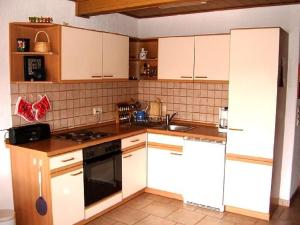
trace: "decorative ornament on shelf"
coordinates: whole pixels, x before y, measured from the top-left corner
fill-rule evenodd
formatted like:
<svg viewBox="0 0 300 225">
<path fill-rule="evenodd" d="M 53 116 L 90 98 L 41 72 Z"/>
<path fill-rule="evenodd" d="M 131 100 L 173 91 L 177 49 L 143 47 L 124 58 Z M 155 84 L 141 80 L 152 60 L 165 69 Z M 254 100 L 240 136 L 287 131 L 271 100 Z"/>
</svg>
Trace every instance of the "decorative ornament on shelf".
<svg viewBox="0 0 300 225">
<path fill-rule="evenodd" d="M 34 17 L 29 17 L 29 22 L 34 23 L 51 23 L 53 22 L 53 18 L 51 17 L 41 17 L 43 16 L 39 17 L 33 16 Z"/>
<path fill-rule="evenodd" d="M 32 103 L 28 101 L 23 97 L 19 97 L 16 103 L 16 107 L 15 114 L 18 115 L 24 119 L 29 122 L 39 121 L 45 117 L 47 112 L 51 109 L 51 105 L 49 100 L 47 96 L 45 95 L 39 97 L 41 99 L 34 103 Z"/>
</svg>

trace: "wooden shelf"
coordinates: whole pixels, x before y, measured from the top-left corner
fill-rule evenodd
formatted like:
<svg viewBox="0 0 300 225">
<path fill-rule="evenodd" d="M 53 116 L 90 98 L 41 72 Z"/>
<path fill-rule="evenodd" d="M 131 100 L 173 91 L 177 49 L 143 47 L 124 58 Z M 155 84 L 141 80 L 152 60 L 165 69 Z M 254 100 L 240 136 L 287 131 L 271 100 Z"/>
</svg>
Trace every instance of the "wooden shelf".
<svg viewBox="0 0 300 225">
<path fill-rule="evenodd" d="M 12 52 L 13 55 L 54 55 L 57 53 L 50 52 L 40 53 L 42 52 Z"/>
<path fill-rule="evenodd" d="M 9 39 L 10 43 L 10 79 L 12 83 L 24 82 L 25 83 L 29 83 L 32 81 L 25 81 L 24 74 L 24 56 L 32 56 L 37 55 L 44 56 L 44 66 L 46 77 L 46 81 L 33 81 L 34 83 L 38 82 L 45 83 L 58 82 L 60 81 L 61 63 L 61 26 L 57 24 L 39 23 L 31 23 L 18 22 L 14 23 L 10 23 Z M 34 52 L 34 48 L 35 36 L 39 31 L 44 31 L 48 34 L 50 41 L 50 46 L 51 52 L 42 53 L 40 52 Z M 30 40 L 30 47 L 29 52 L 17 52 L 17 45 L 16 40 L 19 38 L 25 38 Z M 40 35 L 38 40 L 43 42 L 48 41 L 45 35 Z"/>
<path fill-rule="evenodd" d="M 144 39 L 130 38 L 129 47 L 129 76 L 137 78 L 138 80 L 143 79 L 143 80 L 148 79 L 157 79 L 157 76 L 154 76 L 157 74 L 158 58 L 158 39 Z M 143 60 L 139 59 L 139 54 L 142 48 L 144 48 L 147 52 L 147 59 Z M 152 73 L 150 72 L 151 76 L 150 78 L 150 75 L 142 75 L 143 71 L 146 66 L 152 71 Z"/>
<path fill-rule="evenodd" d="M 159 59 L 156 58 L 152 59 L 148 59 L 140 60 L 142 59 L 137 59 L 133 58 L 135 59 L 131 58 L 130 61 L 144 62 L 151 61 L 156 61 Z"/>
</svg>

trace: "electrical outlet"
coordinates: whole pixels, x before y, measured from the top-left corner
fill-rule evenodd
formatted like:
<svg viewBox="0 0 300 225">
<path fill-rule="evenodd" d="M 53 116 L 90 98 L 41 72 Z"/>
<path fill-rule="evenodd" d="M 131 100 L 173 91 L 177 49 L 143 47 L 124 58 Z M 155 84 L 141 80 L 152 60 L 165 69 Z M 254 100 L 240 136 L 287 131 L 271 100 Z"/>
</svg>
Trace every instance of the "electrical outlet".
<svg viewBox="0 0 300 225">
<path fill-rule="evenodd" d="M 98 115 L 102 113 L 102 106 L 97 106 L 99 107 L 94 107 L 93 109 L 93 113 L 94 115 Z"/>
</svg>

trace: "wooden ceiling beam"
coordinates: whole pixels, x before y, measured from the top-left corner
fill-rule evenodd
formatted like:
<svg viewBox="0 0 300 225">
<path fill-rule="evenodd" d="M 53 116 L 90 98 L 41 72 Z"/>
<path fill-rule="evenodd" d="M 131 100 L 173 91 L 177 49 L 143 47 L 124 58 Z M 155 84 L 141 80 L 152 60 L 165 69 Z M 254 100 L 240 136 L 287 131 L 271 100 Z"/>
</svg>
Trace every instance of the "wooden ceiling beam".
<svg viewBox="0 0 300 225">
<path fill-rule="evenodd" d="M 76 0 L 76 15 L 79 16 L 89 16 L 103 14 L 111 13 L 122 12 L 130 10 L 147 8 L 166 4 L 180 3 L 187 2 L 191 2 L 191 0 Z"/>
</svg>

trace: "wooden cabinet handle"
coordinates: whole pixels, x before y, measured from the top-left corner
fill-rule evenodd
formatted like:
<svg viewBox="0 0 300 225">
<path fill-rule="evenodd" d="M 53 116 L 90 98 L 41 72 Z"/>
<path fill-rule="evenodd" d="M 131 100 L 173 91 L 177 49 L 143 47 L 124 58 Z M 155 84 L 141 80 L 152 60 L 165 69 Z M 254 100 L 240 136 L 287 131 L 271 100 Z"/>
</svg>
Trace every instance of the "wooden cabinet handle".
<svg viewBox="0 0 300 225">
<path fill-rule="evenodd" d="M 102 78 L 104 76 L 98 75 L 93 75 L 90 77 L 95 78 Z"/>
<path fill-rule="evenodd" d="M 181 78 L 192 78 L 192 76 L 181 76 Z"/>
<path fill-rule="evenodd" d="M 83 173 L 83 171 L 80 171 L 78 172 L 70 175 L 73 176 L 77 176 Z"/>
<path fill-rule="evenodd" d="M 114 77 L 113 75 L 104 75 L 105 78 Z"/>
<path fill-rule="evenodd" d="M 229 130 L 234 131 L 243 131 L 243 129 L 235 128 L 229 128 Z"/>
<path fill-rule="evenodd" d="M 206 76 L 195 76 L 195 78 L 205 79 L 209 78 Z"/>
<path fill-rule="evenodd" d="M 66 162 L 71 161 L 76 159 L 73 157 L 68 159 L 62 160 L 60 161 L 62 162 Z"/>
<path fill-rule="evenodd" d="M 178 153 L 177 153 L 172 152 L 170 153 L 171 155 L 182 156 L 182 154 Z"/>
<path fill-rule="evenodd" d="M 131 153 L 130 155 L 122 157 L 125 159 L 126 158 L 132 157 Z"/>
<path fill-rule="evenodd" d="M 135 143 L 133 142 L 137 142 L 141 139 L 135 139 L 130 141 L 130 142 Z"/>
</svg>

